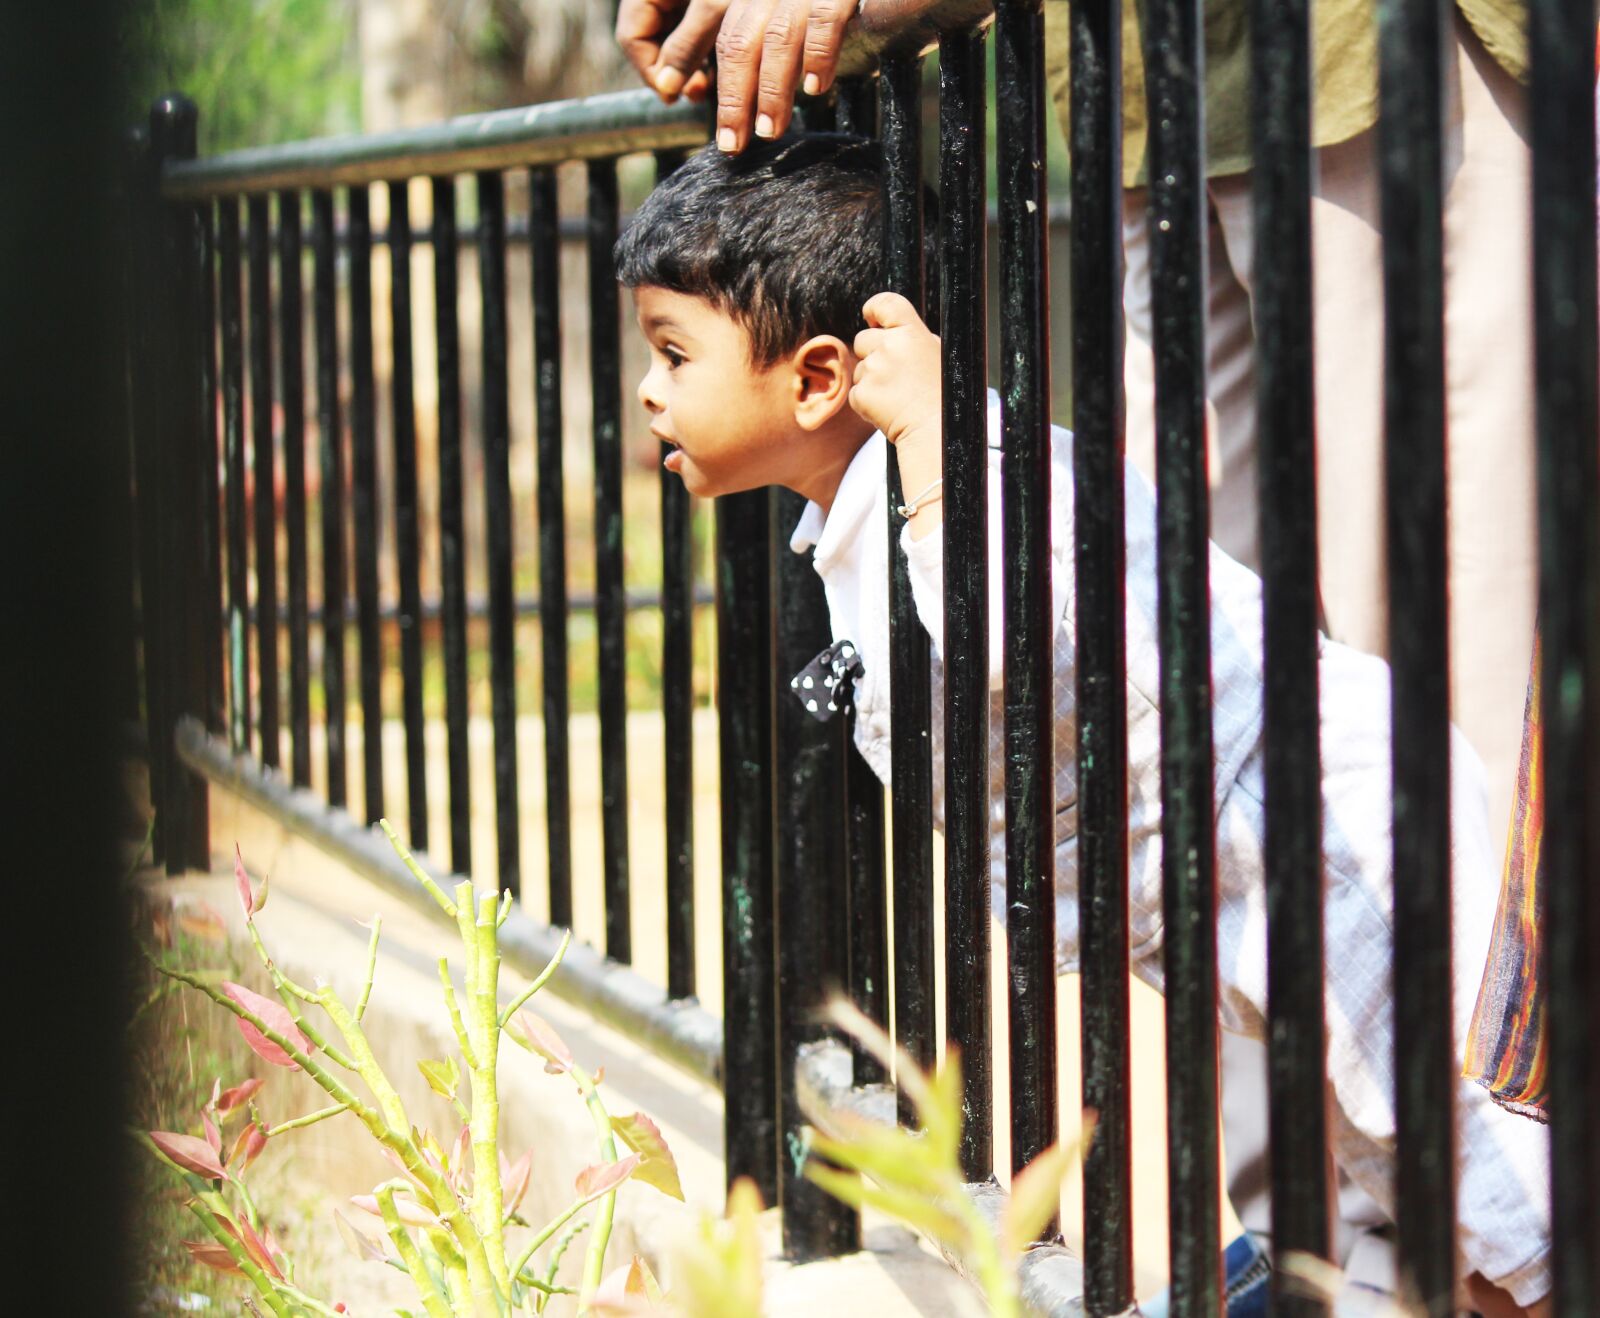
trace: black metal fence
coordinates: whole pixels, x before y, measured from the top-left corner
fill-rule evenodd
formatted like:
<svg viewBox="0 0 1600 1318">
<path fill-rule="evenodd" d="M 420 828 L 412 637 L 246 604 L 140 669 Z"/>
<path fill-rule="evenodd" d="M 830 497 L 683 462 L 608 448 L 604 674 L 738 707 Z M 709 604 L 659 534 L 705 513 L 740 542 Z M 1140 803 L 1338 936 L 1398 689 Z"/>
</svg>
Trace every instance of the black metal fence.
<svg viewBox="0 0 1600 1318">
<path fill-rule="evenodd" d="M 802 1258 L 855 1242 L 856 1221 L 797 1176 L 794 1059 L 825 986 L 842 986 L 920 1062 L 933 1063 L 936 1039 L 929 656 L 899 554 L 892 554 L 893 854 L 886 856 L 884 798 L 838 725 L 777 697 L 826 636 L 826 608 L 810 565 L 781 549 L 795 500 L 765 491 L 725 498 L 716 507 L 724 986 L 720 1044 L 684 1001 L 692 994 L 686 496 L 663 483 L 666 764 L 627 764 L 620 648 L 618 304 L 609 255 L 617 226 L 616 158 L 655 152 L 659 170 L 708 137 L 703 114 L 641 92 L 470 118 L 417 131 L 193 158 L 193 110 L 178 100 L 156 106 L 137 209 L 146 263 L 135 289 L 137 429 L 152 780 L 162 849 L 173 868 L 208 862 L 204 790 L 197 774 L 249 781 L 271 800 L 280 756 L 278 538 L 286 542 L 289 770 L 284 783 L 311 782 L 308 636 L 320 627 L 329 808 L 345 805 L 342 645 L 358 649 L 369 824 L 383 806 L 368 191 L 388 185 L 391 248 L 405 250 L 407 179 L 434 179 L 430 240 L 437 262 L 439 498 L 451 836 L 426 838 L 417 621 L 420 609 L 408 342 L 412 309 L 398 261 L 394 297 L 393 446 L 411 841 L 465 871 L 468 849 L 456 181 L 471 176 L 481 296 L 488 584 L 499 882 L 519 891 L 507 353 L 532 350 L 536 359 L 544 715 L 551 920 L 572 913 L 554 170 L 587 160 L 607 955 L 627 963 L 637 932 L 628 927 L 627 774 L 665 772 L 668 984 L 622 981 L 595 960 L 614 1015 L 718 1076 L 727 1094 L 727 1169 L 783 1204 L 788 1251 Z M 1382 5 L 1389 517 L 1407 533 L 1392 536 L 1397 1196 L 1402 1276 L 1436 1313 L 1455 1290 L 1438 4 Z M 1597 469 L 1593 13 L 1588 3 L 1534 3 L 1532 95 L 1546 745 L 1549 973 L 1558 1313 L 1600 1313 L 1600 542 Z M 1308 6 L 1259 0 L 1253 7 L 1257 342 L 1262 446 L 1273 1251 L 1328 1256 L 1313 398 Z M 1162 826 L 1173 1313 L 1219 1313 L 1217 952 L 1204 402 L 1200 10 L 1197 0 L 1146 5 L 1159 496 Z M 936 36 L 940 54 L 940 320 L 945 354 L 945 1020 L 965 1062 L 968 1178 L 991 1177 L 984 61 L 990 6 L 946 3 L 907 28 L 890 7 L 867 7 L 845 55 L 838 99 L 806 115 L 882 135 L 889 171 L 891 285 L 920 304 L 924 288 L 920 59 Z M 1119 4 L 1072 3 L 1072 345 L 1083 1103 L 1099 1116 L 1085 1168 L 1085 1308 L 1118 1315 L 1132 1307 Z M 1001 386 L 1004 407 L 1005 858 L 1014 1168 L 1057 1139 L 1047 208 L 1041 142 L 1045 110 L 1040 0 L 996 5 Z M 309 198 L 323 586 L 317 611 L 308 586 L 303 474 L 302 207 Z M 533 288 L 508 289 L 505 266 L 507 170 L 528 170 Z M 336 208 L 349 226 L 348 426 L 339 389 Z M 534 299 L 531 345 L 507 342 L 506 298 Z M 354 518 L 354 637 L 346 637 L 343 519 Z M 246 453 L 254 453 L 255 551 L 246 544 Z M 1326 1300 L 1279 1292 L 1277 1312 L 1329 1312 Z M 339 829 L 287 792 L 304 828 Z M 276 305 L 267 235 L 274 198 L 277 220 Z M 281 508 L 274 499 L 280 451 L 289 473 Z M 857 1084 L 886 1080 L 856 1058 Z"/>
</svg>

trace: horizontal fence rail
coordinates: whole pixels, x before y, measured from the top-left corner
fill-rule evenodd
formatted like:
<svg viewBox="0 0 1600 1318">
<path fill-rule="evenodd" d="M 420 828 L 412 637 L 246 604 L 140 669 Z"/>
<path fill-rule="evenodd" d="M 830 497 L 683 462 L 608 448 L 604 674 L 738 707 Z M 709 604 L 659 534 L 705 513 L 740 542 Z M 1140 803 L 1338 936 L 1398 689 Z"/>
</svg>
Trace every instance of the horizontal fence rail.
<svg viewBox="0 0 1600 1318">
<path fill-rule="evenodd" d="M 173 870 L 210 863 L 202 780 L 227 786 L 381 884 L 411 883 L 369 824 L 393 811 L 432 872 L 479 873 L 518 894 L 506 946 L 538 960 L 576 919 L 595 943 L 568 954 L 567 992 L 724 1092 L 726 1169 L 784 1208 L 784 1252 L 801 1261 L 857 1247 L 860 1219 L 806 1180 L 796 1156 L 818 1104 L 878 1122 L 914 1120 L 907 1075 L 828 1035 L 815 1012 L 827 991 L 844 990 L 923 1069 L 958 1050 L 964 1079 L 960 1172 L 981 1211 L 998 1218 L 1008 1182 L 1087 1110 L 1080 1260 L 1047 1227 L 1019 1274 L 1033 1313 L 1136 1313 L 1130 971 L 1165 992 L 1169 1313 L 1226 1314 L 1219 1120 L 1236 1100 L 1218 1062 L 1223 1015 L 1267 1042 L 1274 1314 L 1337 1313 L 1338 1295 L 1306 1282 L 1336 1255 L 1330 1177 L 1350 1146 L 1348 1021 L 1332 980 L 1354 956 L 1332 908 L 1327 642 L 1319 633 L 1318 446 L 1314 263 L 1312 10 L 1302 1 L 1253 3 L 1250 87 L 1253 360 L 1262 558 L 1259 617 L 1239 614 L 1243 576 L 1210 542 L 1208 252 L 1214 186 L 1206 153 L 1204 5 L 1150 0 L 1127 52 L 1120 3 L 1072 0 L 1069 56 L 1052 54 L 1042 0 L 875 0 L 850 25 L 835 93 L 801 102 L 799 132 L 836 127 L 877 137 L 884 148 L 886 280 L 942 335 L 943 497 L 941 615 L 923 616 L 901 547 L 899 458 L 890 449 L 880 520 L 887 543 L 891 783 L 872 778 L 849 721 L 812 721 L 788 692 L 789 678 L 833 637 L 819 578 L 787 545 L 803 502 L 788 491 L 751 490 L 699 510 L 673 475 L 629 463 L 628 343 L 612 253 L 624 217 L 618 159 L 646 155 L 658 180 L 709 139 L 710 110 L 627 92 L 194 160 L 192 106 L 161 102 L 138 170 L 141 263 L 130 282 L 144 691 L 160 853 Z M 1394 1148 L 1374 1152 L 1396 1209 L 1400 1294 L 1421 1312 L 1453 1311 L 1469 1124 L 1455 1036 L 1458 797 L 1451 794 L 1449 559 L 1448 454 L 1444 84 L 1450 27 L 1429 0 L 1380 5 L 1376 186 L 1381 196 L 1388 639 L 1391 812 L 1347 825 L 1374 829 L 1376 908 L 1394 900 L 1388 977 L 1363 1028 L 1391 1050 L 1372 1102 L 1393 1104 Z M 1592 10 L 1559 2 L 1534 6 L 1531 83 L 1537 424 L 1546 816 L 1542 969 L 1549 986 L 1556 1314 L 1592 1314 L 1600 1245 L 1599 1029 L 1600 831 L 1589 822 L 1600 773 L 1600 562 Z M 1148 248 L 1153 396 L 1127 397 L 1124 252 Z M 1141 233 L 1124 225 L 1123 60 L 1142 63 L 1147 135 Z M 1070 58 L 1070 204 L 1050 197 L 1045 136 L 1055 58 Z M 1057 1094 L 1061 966 L 1081 971 L 1081 1092 Z M 1051 428 L 1051 332 L 1071 339 L 1071 437 Z M 1155 409 L 1154 489 L 1126 461 L 1130 401 Z M 697 999 L 707 994 L 706 900 L 720 903 L 721 1020 Z M 594 781 L 580 798 L 575 707 L 593 687 Z M 695 728 L 713 674 L 717 766 L 697 765 Z M 696 837 L 696 774 L 717 779 L 717 838 Z M 1260 784 L 1249 826 L 1227 810 L 1246 761 Z M 642 643 L 659 682 L 642 711 L 631 662 Z M 629 734 L 646 712 L 665 754 L 647 764 Z M 1218 933 L 1244 906 L 1264 913 L 1248 938 Z M 644 820 L 633 795 L 661 780 L 661 817 Z M 1065 221 L 1071 246 L 1052 272 L 1050 227 Z M 538 769 L 530 771 L 518 727 L 538 722 Z M 1000 914 L 1005 964 L 989 965 Z M 491 752 L 474 777 L 474 731 Z"/>
</svg>

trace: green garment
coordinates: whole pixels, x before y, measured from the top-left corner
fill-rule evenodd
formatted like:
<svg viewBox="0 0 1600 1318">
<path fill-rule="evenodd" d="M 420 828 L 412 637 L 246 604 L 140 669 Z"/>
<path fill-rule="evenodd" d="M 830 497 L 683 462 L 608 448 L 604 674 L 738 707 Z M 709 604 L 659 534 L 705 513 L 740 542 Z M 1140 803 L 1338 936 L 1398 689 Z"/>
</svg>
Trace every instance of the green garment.
<svg viewBox="0 0 1600 1318">
<path fill-rule="evenodd" d="M 1326 146 L 1352 138 L 1375 124 L 1378 114 L 1376 0 L 1316 0 L 1312 8 L 1314 73 L 1313 145 Z M 1251 166 L 1249 5 L 1246 0 L 1203 0 L 1207 175 L 1219 176 L 1246 172 Z M 1122 63 L 1124 186 L 1144 184 L 1147 117 L 1142 44 L 1138 0 L 1123 0 Z M 1457 0 L 1457 6 L 1488 52 L 1514 79 L 1527 82 L 1526 0 Z M 1044 0 L 1048 84 L 1065 134 L 1069 117 L 1069 0 Z"/>
</svg>

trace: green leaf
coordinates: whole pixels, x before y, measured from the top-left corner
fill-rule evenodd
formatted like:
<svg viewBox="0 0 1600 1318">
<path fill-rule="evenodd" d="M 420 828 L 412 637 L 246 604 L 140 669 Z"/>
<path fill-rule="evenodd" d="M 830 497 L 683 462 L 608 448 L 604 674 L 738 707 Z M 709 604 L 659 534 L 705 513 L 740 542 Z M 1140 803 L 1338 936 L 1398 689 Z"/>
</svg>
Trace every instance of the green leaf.
<svg viewBox="0 0 1600 1318">
<path fill-rule="evenodd" d="M 966 1223 L 935 1200 L 915 1193 L 881 1187 L 857 1175 L 811 1161 L 807 1165 L 803 1175 L 824 1190 L 852 1207 L 872 1207 L 921 1232 L 934 1241 L 947 1245 L 954 1251 L 964 1249 L 969 1233 Z"/>
<path fill-rule="evenodd" d="M 653 1186 L 671 1198 L 684 1201 L 679 1172 L 673 1156 L 657 1124 L 641 1112 L 625 1116 L 611 1116 L 612 1129 L 627 1146 L 641 1156 L 641 1163 L 633 1175 L 634 1179 Z"/>
<path fill-rule="evenodd" d="M 1037 1239 L 1044 1228 L 1059 1213 L 1062 1182 L 1077 1150 L 1057 1144 L 1041 1153 L 1013 1178 L 1009 1197 L 999 1225 L 999 1242 L 1003 1253 L 1009 1256 L 1019 1254 Z"/>
<path fill-rule="evenodd" d="M 453 1057 L 444 1061 L 418 1061 L 418 1068 L 432 1091 L 447 1099 L 454 1099 L 459 1083 L 460 1075 L 458 1065 Z"/>
</svg>

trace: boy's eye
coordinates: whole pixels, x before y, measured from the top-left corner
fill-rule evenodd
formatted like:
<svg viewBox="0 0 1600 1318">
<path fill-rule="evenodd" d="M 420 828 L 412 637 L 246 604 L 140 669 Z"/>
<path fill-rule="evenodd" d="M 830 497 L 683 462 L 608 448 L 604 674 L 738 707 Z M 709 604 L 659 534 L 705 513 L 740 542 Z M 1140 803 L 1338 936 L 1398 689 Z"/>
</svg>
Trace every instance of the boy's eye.
<svg viewBox="0 0 1600 1318">
<path fill-rule="evenodd" d="M 683 363 L 685 359 L 684 355 L 672 346 L 664 346 L 661 351 L 663 356 L 669 365 L 669 369 L 675 369 Z"/>
</svg>

